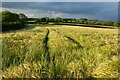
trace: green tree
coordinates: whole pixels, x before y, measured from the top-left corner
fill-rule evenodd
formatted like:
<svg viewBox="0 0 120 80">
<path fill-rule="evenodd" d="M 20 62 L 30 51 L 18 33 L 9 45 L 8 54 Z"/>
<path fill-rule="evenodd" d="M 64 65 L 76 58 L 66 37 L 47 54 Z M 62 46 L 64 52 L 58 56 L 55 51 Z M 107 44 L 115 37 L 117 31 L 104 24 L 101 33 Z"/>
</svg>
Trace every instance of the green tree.
<svg viewBox="0 0 120 80">
<path fill-rule="evenodd" d="M 106 24 L 108 26 L 113 26 L 115 24 L 111 21 L 107 21 Z"/>
<path fill-rule="evenodd" d="M 24 15 L 26 14 L 21 13 L 19 14 L 18 14 L 20 19 L 22 23 L 22 24 L 26 24 L 27 20 L 27 16 Z"/>
<path fill-rule="evenodd" d="M 20 13 L 19 16 L 20 19 L 26 19 L 28 17 L 24 15 L 26 14 Z"/>
<path fill-rule="evenodd" d="M 41 23 L 41 19 L 37 18 L 36 20 L 35 18 L 35 23 L 41 24 L 39 23 Z"/>
<path fill-rule="evenodd" d="M 7 11 L 3 11 L 2 14 L 2 31 L 5 31 L 19 29 L 24 27 L 26 26 L 23 24 L 26 24 L 21 21 L 22 19 L 21 20 L 18 14 Z"/>
<path fill-rule="evenodd" d="M 47 24 L 50 20 L 48 17 L 45 17 L 41 18 L 41 21 Z"/>
<path fill-rule="evenodd" d="M 62 22 L 62 18 L 58 17 L 57 16 L 54 20 L 56 21 L 54 22 Z"/>
<path fill-rule="evenodd" d="M 120 27 L 120 22 L 114 22 L 114 26 L 119 27 Z"/>
<path fill-rule="evenodd" d="M 17 13 L 12 13 L 8 11 L 3 11 L 2 14 L 2 21 L 5 22 L 12 22 L 19 21 L 20 20 L 19 15 L 15 14 Z"/>
<path fill-rule="evenodd" d="M 54 18 L 50 18 L 50 22 L 55 22 L 55 19 Z"/>
<path fill-rule="evenodd" d="M 80 18 L 79 23 L 82 24 L 87 24 L 87 20 L 89 19 L 84 18 Z"/>
</svg>

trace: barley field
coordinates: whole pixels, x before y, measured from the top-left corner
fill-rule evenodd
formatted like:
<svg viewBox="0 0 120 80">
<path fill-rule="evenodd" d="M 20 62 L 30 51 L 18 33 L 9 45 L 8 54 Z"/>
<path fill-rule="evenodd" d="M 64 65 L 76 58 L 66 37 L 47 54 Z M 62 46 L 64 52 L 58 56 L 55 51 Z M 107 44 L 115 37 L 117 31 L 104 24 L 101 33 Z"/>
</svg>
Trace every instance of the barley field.
<svg viewBox="0 0 120 80">
<path fill-rule="evenodd" d="M 2 69 L 2 73 L 0 77 L 9 78 L 87 78 L 91 77 L 98 78 L 118 78 L 118 70 L 119 66 L 118 61 L 118 29 L 110 29 L 104 28 L 106 29 L 100 28 L 93 28 L 76 26 L 58 25 L 37 25 L 32 28 L 25 30 L 13 31 L 9 33 L 8 32 L 1 34 L 0 35 L 2 39 Z"/>
</svg>

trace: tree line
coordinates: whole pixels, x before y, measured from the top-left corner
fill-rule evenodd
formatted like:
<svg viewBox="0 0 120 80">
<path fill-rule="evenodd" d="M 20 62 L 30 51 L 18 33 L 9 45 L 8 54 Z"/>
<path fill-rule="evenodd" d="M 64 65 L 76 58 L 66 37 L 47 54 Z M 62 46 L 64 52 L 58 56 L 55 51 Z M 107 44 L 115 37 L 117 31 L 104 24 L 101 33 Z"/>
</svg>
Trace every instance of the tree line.
<svg viewBox="0 0 120 80">
<path fill-rule="evenodd" d="M 0 13 L 0 17 L 2 17 L 2 31 L 14 30 L 18 29 L 23 28 L 27 25 L 25 24 L 47 24 L 51 23 L 58 24 L 65 23 L 72 24 L 70 23 L 74 24 L 78 24 L 91 25 L 95 25 L 110 26 L 114 26 L 118 27 L 120 26 L 120 22 L 118 21 L 107 21 L 95 20 L 91 20 L 84 18 L 77 19 L 75 18 L 63 18 L 59 17 L 53 18 L 46 17 L 38 18 L 26 18 L 28 17 L 24 14 L 22 13 L 16 14 L 18 13 L 14 13 L 7 11 L 3 11 L 1 12 Z"/>
<path fill-rule="evenodd" d="M 73 18 L 62 18 L 58 17 L 54 18 L 44 17 L 42 18 L 29 18 L 26 20 L 30 21 L 34 21 L 35 25 L 36 23 L 39 24 L 43 24 L 41 23 L 46 24 L 47 24 L 51 22 L 56 23 L 68 23 L 81 24 L 92 25 L 96 25 L 109 26 L 114 26 L 119 27 L 120 26 L 120 22 L 118 21 L 107 21 L 95 20 L 91 20 L 84 18 L 77 19 Z"/>
</svg>

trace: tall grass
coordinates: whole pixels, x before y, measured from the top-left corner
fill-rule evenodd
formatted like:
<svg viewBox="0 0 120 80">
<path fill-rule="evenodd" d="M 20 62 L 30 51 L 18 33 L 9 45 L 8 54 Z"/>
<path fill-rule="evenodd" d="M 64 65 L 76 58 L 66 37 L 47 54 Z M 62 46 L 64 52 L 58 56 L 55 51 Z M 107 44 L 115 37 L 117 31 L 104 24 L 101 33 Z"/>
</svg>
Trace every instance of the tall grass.
<svg viewBox="0 0 120 80">
<path fill-rule="evenodd" d="M 30 30 L 25 31 L 2 34 L 3 42 L 3 48 L 2 46 L 3 51 L 2 53 L 3 59 L 2 64 L 3 72 L 0 76 L 2 77 L 9 78 L 92 78 L 90 77 L 99 78 L 117 78 L 118 76 L 118 65 L 119 67 L 118 60 L 118 54 L 117 47 L 118 49 L 117 40 L 117 35 L 116 30 L 104 30 L 87 28 L 69 27 L 66 26 L 62 27 L 56 26 L 58 27 L 49 27 L 48 24 L 46 28 L 40 27 L 36 27 Z"/>
</svg>

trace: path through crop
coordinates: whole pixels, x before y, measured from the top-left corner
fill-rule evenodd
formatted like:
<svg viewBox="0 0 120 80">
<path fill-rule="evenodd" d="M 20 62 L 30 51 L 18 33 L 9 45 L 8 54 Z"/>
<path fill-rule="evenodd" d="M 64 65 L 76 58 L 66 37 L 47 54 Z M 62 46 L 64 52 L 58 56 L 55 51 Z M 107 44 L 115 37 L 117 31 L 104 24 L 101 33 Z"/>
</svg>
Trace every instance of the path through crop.
<svg viewBox="0 0 120 80">
<path fill-rule="evenodd" d="M 46 60 L 50 62 L 50 57 L 48 44 L 49 37 L 48 39 L 49 33 L 49 29 L 47 29 L 47 32 L 43 41 L 43 45 L 45 52 L 44 56 Z"/>
<path fill-rule="evenodd" d="M 77 48 L 83 48 L 83 46 L 81 44 L 71 37 L 61 33 L 58 31 L 54 29 L 52 29 L 52 30 L 65 37 L 73 43 L 77 44 Z"/>
</svg>

